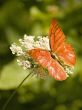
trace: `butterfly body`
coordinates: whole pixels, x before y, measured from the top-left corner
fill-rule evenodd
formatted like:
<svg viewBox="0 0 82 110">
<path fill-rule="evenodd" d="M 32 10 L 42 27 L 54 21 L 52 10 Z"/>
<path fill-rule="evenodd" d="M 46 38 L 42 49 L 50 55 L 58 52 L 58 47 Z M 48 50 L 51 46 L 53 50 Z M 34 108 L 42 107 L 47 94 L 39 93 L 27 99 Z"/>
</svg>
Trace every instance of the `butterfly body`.
<svg viewBox="0 0 82 110">
<path fill-rule="evenodd" d="M 29 51 L 29 55 L 44 68 L 46 68 L 48 70 L 49 74 L 50 75 L 56 79 L 57 80 L 65 80 L 67 78 L 68 74 L 68 73 L 72 73 L 73 68 L 76 60 L 76 58 L 74 50 L 71 45 L 66 42 L 65 36 L 63 32 L 55 20 L 52 20 L 50 27 L 49 37 L 49 41 L 51 50 L 50 51 L 41 49 L 39 48 L 33 49 Z"/>
</svg>

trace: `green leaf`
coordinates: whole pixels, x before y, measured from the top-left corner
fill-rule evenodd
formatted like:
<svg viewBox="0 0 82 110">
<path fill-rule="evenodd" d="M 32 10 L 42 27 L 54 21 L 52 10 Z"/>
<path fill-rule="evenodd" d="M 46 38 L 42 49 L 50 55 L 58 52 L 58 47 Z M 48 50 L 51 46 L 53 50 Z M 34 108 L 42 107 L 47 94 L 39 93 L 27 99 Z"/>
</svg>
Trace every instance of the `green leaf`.
<svg viewBox="0 0 82 110">
<path fill-rule="evenodd" d="M 20 67 L 17 65 L 17 63 L 15 59 L 14 61 L 7 65 L 6 65 L 2 71 L 0 79 L 0 89 L 3 89 L 1 90 L 6 89 L 7 90 L 8 89 L 12 89 L 17 87 L 22 81 L 29 73 L 30 72 L 26 70 L 22 70 L 24 69 Z M 23 85 L 29 84 L 29 81 L 31 80 L 27 79 Z M 32 79 L 31 83 L 33 81 L 33 77 Z"/>
</svg>

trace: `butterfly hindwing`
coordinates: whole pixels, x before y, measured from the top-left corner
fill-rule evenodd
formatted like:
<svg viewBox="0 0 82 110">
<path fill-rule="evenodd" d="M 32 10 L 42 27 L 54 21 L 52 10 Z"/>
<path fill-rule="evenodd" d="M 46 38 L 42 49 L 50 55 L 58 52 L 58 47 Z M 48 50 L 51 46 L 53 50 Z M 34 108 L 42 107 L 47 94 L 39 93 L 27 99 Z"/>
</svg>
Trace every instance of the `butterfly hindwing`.
<svg viewBox="0 0 82 110">
<path fill-rule="evenodd" d="M 29 51 L 29 53 L 34 60 L 38 62 L 38 65 L 39 63 L 42 67 L 47 69 L 50 75 L 56 79 L 57 80 L 65 80 L 67 77 L 67 75 L 63 68 L 57 61 L 52 58 L 50 52 L 46 51 L 47 50 L 37 49 L 33 49 Z"/>
</svg>

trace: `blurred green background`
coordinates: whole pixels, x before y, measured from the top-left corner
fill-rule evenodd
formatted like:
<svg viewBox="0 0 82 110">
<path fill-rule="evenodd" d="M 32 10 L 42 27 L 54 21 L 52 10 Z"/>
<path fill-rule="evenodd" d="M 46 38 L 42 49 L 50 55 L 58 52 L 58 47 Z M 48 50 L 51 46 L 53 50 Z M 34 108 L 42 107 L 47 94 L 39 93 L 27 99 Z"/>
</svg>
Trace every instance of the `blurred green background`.
<svg viewBox="0 0 82 110">
<path fill-rule="evenodd" d="M 70 76 L 67 80 L 61 82 L 57 81 L 56 82 L 53 78 L 49 78 L 44 80 L 34 77 L 27 79 L 27 81 L 20 88 L 10 102 L 7 107 L 6 110 L 82 110 L 82 0 L 0 0 L 0 109 L 8 98 L 16 88 L 23 79 L 24 79 L 26 75 L 27 77 L 28 71 L 24 71 L 22 68 L 17 65 L 15 56 L 11 54 L 11 52 L 9 48 L 12 42 L 17 42 L 19 38 L 23 38 L 23 34 L 39 36 L 40 35 L 44 36 L 48 35 L 50 23 L 52 18 L 55 17 L 61 26 L 68 40 L 73 46 L 74 47 L 76 52 L 77 60 L 75 67 L 74 75 Z"/>
</svg>

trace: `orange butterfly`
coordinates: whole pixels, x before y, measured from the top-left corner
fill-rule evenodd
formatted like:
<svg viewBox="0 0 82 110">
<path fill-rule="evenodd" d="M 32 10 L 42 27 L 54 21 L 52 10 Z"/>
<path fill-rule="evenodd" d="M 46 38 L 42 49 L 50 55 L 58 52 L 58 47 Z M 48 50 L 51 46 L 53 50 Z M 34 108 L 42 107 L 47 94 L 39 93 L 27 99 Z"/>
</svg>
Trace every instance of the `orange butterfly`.
<svg viewBox="0 0 82 110">
<path fill-rule="evenodd" d="M 65 80 L 67 77 L 69 72 L 70 74 L 72 70 L 76 61 L 76 57 L 74 51 L 74 50 L 70 44 L 66 43 L 66 39 L 64 34 L 62 30 L 57 23 L 56 20 L 53 19 L 50 26 L 49 37 L 49 41 L 51 50 L 49 51 L 38 48 L 30 50 L 29 53 L 34 60 L 44 68 L 48 68 L 47 69 L 50 75 L 56 79 L 57 80 Z"/>
</svg>

